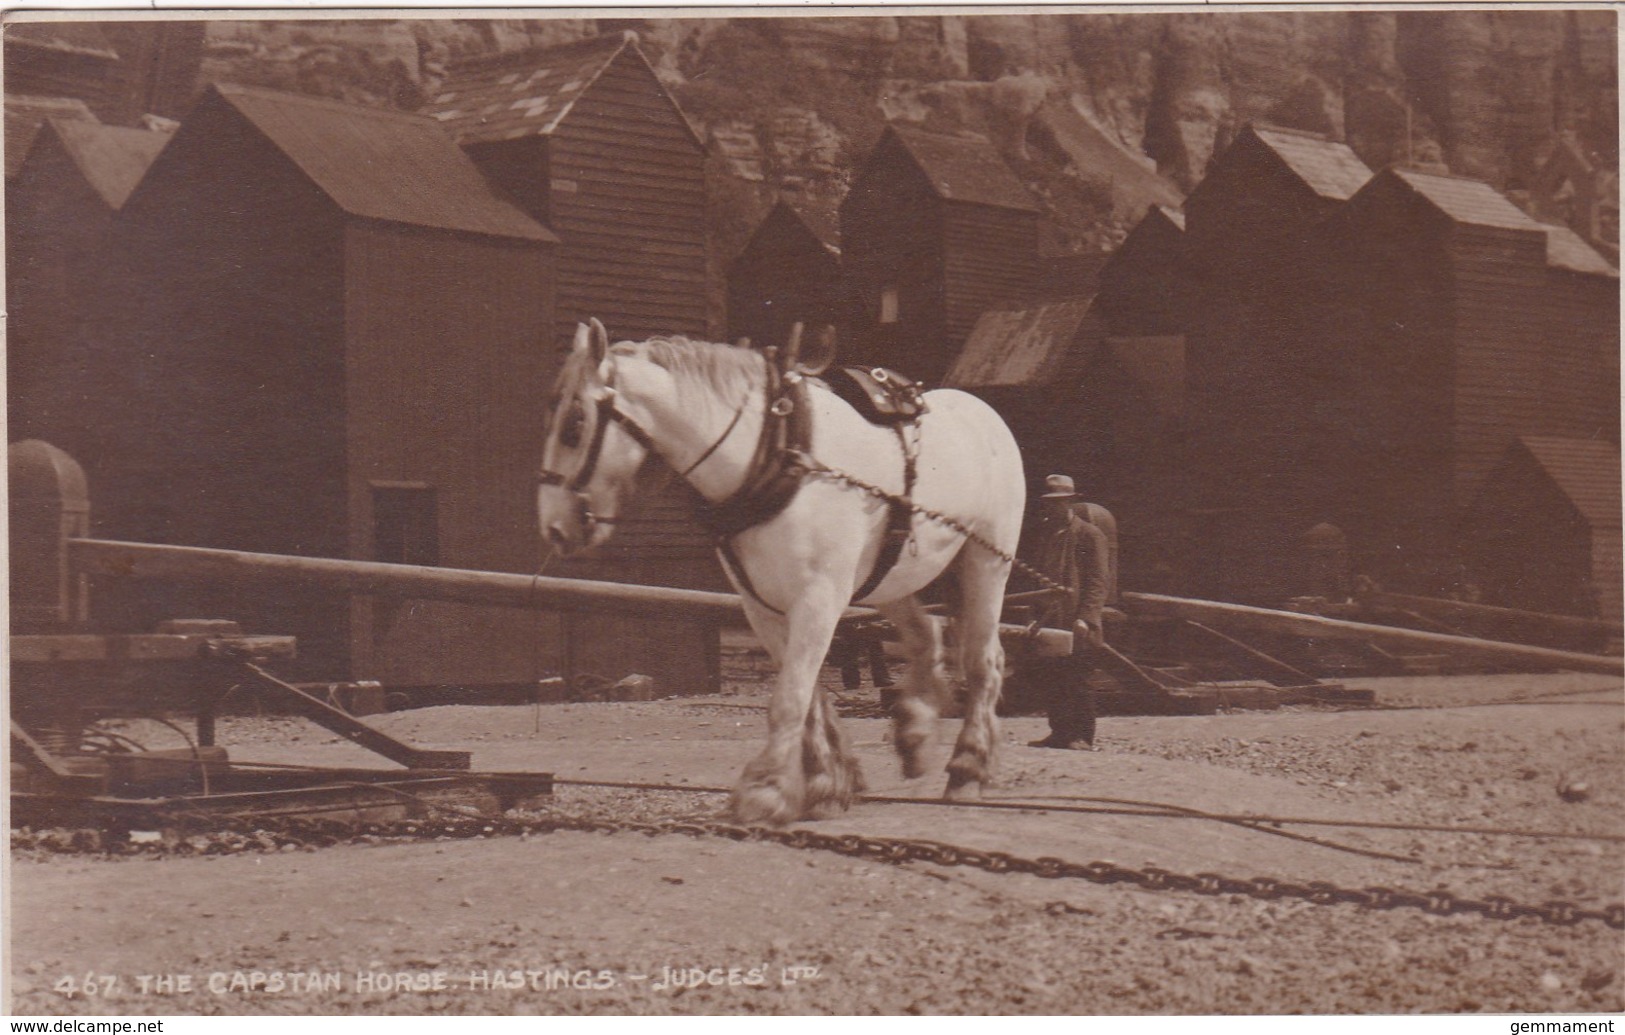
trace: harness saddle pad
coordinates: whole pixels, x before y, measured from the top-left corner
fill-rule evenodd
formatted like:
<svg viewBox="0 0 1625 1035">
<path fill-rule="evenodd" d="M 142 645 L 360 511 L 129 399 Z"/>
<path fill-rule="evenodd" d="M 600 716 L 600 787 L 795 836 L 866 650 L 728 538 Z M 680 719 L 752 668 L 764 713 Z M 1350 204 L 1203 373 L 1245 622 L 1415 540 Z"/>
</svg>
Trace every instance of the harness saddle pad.
<svg viewBox="0 0 1625 1035">
<path fill-rule="evenodd" d="M 884 368 L 843 367 L 830 373 L 825 379 L 831 390 L 871 423 L 886 425 L 906 423 L 915 420 L 928 410 L 918 384 L 905 376 Z"/>
</svg>

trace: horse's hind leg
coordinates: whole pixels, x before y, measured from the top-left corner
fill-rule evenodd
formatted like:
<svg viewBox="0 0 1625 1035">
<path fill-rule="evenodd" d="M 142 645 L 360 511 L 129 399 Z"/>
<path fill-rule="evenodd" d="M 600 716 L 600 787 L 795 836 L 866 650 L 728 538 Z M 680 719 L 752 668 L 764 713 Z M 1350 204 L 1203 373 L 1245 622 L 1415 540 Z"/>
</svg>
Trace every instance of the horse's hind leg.
<svg viewBox="0 0 1625 1035">
<path fill-rule="evenodd" d="M 997 633 L 1004 588 L 1008 573 L 1003 563 L 981 549 L 968 549 L 961 554 L 960 575 L 963 594 L 958 629 L 961 673 L 966 685 L 966 707 L 963 725 L 948 767 L 949 776 L 945 794 L 950 798 L 975 798 L 991 774 L 998 733 L 997 706 L 1002 692 L 1004 653 Z"/>
<path fill-rule="evenodd" d="M 904 777 L 912 779 L 925 773 L 924 754 L 934 736 L 936 721 L 947 695 L 947 681 L 942 662 L 941 630 L 916 598 L 911 596 L 877 608 L 897 631 L 908 659 L 907 668 L 896 692 L 893 714 L 894 746 L 901 759 Z"/>
</svg>

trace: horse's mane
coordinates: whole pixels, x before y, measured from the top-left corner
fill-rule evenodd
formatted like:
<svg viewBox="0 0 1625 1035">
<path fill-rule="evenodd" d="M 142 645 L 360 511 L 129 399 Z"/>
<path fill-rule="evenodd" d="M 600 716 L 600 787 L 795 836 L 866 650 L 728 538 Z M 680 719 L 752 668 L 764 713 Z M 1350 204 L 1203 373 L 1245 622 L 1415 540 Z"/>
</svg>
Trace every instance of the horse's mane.
<svg viewBox="0 0 1625 1035">
<path fill-rule="evenodd" d="M 619 342 L 611 348 L 611 353 L 643 358 L 669 371 L 679 383 L 712 388 L 719 395 L 732 400 L 765 384 L 765 361 L 763 355 L 753 349 L 671 335 L 655 337 L 641 342 Z"/>
</svg>

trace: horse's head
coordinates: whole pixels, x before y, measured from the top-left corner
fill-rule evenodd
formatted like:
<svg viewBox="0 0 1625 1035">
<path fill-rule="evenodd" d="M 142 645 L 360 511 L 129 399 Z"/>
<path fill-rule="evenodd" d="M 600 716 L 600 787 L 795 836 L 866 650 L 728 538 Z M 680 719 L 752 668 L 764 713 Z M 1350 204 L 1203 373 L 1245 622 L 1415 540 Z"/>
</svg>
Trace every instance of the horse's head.
<svg viewBox="0 0 1625 1035">
<path fill-rule="evenodd" d="M 578 325 L 572 349 L 561 369 L 552 395 L 538 491 L 540 529 L 547 543 L 566 554 L 604 542 L 611 535 L 624 495 L 649 452 L 640 430 L 626 422 L 615 406 L 615 365 L 604 326 L 596 318 L 588 325 Z"/>
</svg>

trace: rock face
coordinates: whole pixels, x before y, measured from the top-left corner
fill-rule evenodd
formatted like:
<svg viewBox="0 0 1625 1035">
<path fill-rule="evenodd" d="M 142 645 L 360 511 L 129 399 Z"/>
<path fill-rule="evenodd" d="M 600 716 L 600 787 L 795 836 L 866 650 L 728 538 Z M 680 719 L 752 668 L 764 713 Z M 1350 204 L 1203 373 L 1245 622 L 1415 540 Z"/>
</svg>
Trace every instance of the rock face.
<svg viewBox="0 0 1625 1035">
<path fill-rule="evenodd" d="M 600 32 L 636 28 L 656 69 L 713 144 L 719 255 L 731 256 L 780 191 L 793 192 L 814 206 L 834 209 L 854 168 L 889 118 L 985 133 L 1035 183 L 1059 227 L 1053 247 L 1065 251 L 1099 250 L 1121 235 L 1145 197 L 1190 190 L 1241 125 L 1255 119 L 1341 136 L 1374 168 L 1401 160 L 1481 178 L 1515 193 L 1533 185 L 1560 139 L 1572 140 L 1595 167 L 1618 169 L 1615 19 L 1610 11 L 1455 11 L 883 16 L 854 18 L 608 19 L 216 22 L 209 25 L 199 81 L 226 79 L 406 108 L 415 107 L 458 57 L 561 42 Z M 1055 141 L 1080 139 L 1077 126 L 1059 131 L 1045 112 L 1081 120 L 1129 164 L 1107 175 Z M 1122 170 L 1141 168 L 1152 181 L 1124 190 Z"/>
</svg>

